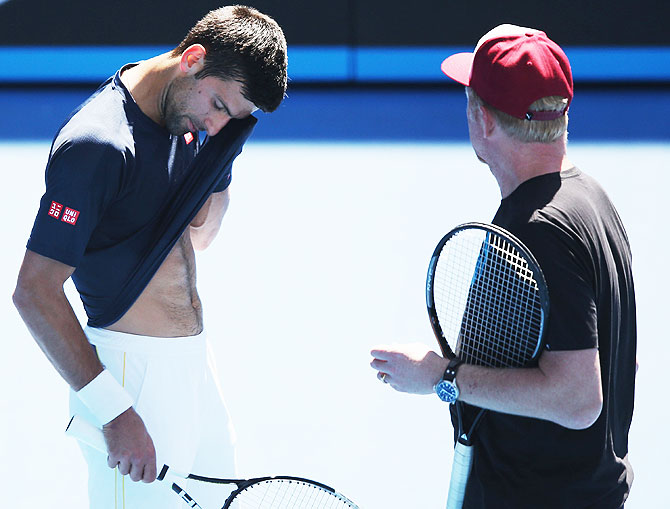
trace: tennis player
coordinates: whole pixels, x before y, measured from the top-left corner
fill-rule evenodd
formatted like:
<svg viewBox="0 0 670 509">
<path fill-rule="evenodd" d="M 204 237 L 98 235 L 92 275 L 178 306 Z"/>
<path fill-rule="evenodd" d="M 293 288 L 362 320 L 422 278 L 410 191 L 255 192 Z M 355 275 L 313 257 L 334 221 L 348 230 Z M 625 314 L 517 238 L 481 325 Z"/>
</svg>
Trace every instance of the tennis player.
<svg viewBox="0 0 670 509">
<path fill-rule="evenodd" d="M 537 258 L 547 280 L 551 305 L 545 348 L 535 369 L 494 369 L 448 361 L 421 344 L 378 347 L 371 352 L 378 377 L 401 392 L 428 393 L 445 377 L 457 388 L 458 399 L 466 404 L 466 421 L 481 408 L 489 409 L 475 436 L 474 461 L 464 500 L 465 508 L 511 508 L 616 509 L 624 506 L 634 476 L 628 458 L 628 434 L 633 411 L 636 364 L 636 313 L 629 243 L 622 223 L 612 203 L 598 183 L 566 159 L 568 112 L 573 96 L 573 82 L 568 58 L 559 46 L 539 30 L 503 24 L 482 36 L 473 53 L 453 54 L 442 63 L 442 72 L 466 87 L 469 135 L 477 158 L 488 166 L 499 185 L 502 200 L 493 221 L 519 238 Z"/>
<path fill-rule="evenodd" d="M 202 18 L 173 51 L 122 67 L 67 119 L 53 141 L 46 170 L 46 191 L 41 200 L 18 279 L 13 299 L 30 332 L 72 390 L 70 410 L 103 427 L 109 458 L 84 446 L 88 466 L 91 508 L 178 508 L 183 502 L 168 490 L 156 486 L 156 452 L 177 469 L 221 477 L 235 477 L 233 434 L 208 351 L 201 302 L 197 294 L 194 249 L 205 249 L 215 238 L 228 205 L 232 163 L 255 126 L 254 110 L 274 111 L 284 98 L 287 81 L 286 41 L 278 23 L 251 7 L 229 6 L 212 11 Z M 83 330 L 65 295 L 62 284 L 72 277 L 89 318 Z M 198 499 L 207 503 L 207 496 L 199 492 Z M 208 135 L 201 147 L 199 133 Z"/>
</svg>

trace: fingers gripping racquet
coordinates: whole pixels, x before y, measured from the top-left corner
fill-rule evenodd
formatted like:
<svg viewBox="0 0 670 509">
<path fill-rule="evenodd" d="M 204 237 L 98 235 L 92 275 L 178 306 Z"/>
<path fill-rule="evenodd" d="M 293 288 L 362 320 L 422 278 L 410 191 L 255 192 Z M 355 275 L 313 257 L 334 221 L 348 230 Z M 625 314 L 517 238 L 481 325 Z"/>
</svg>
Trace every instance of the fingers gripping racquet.
<svg viewBox="0 0 670 509">
<path fill-rule="evenodd" d="M 454 228 L 442 238 L 435 249 L 429 265 L 426 289 L 426 301 L 431 324 L 443 354 L 447 358 L 458 357 L 468 364 L 499 368 L 531 366 L 542 352 L 543 333 L 549 310 L 549 295 L 541 269 L 531 252 L 515 237 L 500 227 L 478 223 L 467 223 Z M 468 478 L 472 465 L 472 437 L 486 410 L 481 409 L 466 429 L 463 404 L 458 401 L 454 404 L 458 426 L 458 438 L 454 452 L 454 460 L 446 509 L 458 509 L 462 507 Z"/>
<path fill-rule="evenodd" d="M 162 482 L 166 479 L 168 472 L 174 477 L 224 485 L 236 485 L 235 489 L 224 502 L 222 509 L 358 509 L 357 505 L 327 485 L 307 479 L 291 476 L 277 476 L 248 479 L 226 479 L 207 477 L 175 471 L 175 470 L 164 464 L 157 479 Z M 102 452 L 107 452 L 105 440 L 101 430 L 79 416 L 73 416 L 66 430 L 66 434 L 75 438 Z M 177 484 L 173 482 L 170 487 L 190 508 L 203 509 L 188 493 Z"/>
</svg>

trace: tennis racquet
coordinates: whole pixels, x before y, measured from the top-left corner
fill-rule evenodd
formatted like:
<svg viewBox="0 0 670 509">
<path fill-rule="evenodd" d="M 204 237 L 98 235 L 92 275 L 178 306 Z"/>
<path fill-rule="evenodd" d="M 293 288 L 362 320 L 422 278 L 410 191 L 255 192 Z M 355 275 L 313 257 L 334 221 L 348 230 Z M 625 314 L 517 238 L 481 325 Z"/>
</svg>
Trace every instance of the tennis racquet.
<svg viewBox="0 0 670 509">
<path fill-rule="evenodd" d="M 357 505 L 327 485 L 312 480 L 291 476 L 272 476 L 249 479 L 226 479 L 207 477 L 177 471 L 164 464 L 156 480 L 164 481 L 169 473 L 172 478 L 177 477 L 211 483 L 236 486 L 235 490 L 229 495 L 221 509 L 358 509 Z M 71 420 L 65 433 L 102 452 L 107 452 L 103 431 L 76 414 Z M 190 508 L 203 509 L 188 493 L 173 481 L 170 487 Z"/>
<path fill-rule="evenodd" d="M 464 363 L 497 368 L 526 367 L 534 365 L 542 350 L 543 334 L 549 311 L 549 294 L 543 274 L 533 255 L 518 239 L 500 227 L 478 223 L 468 223 L 456 227 L 444 236 L 435 249 L 429 265 L 426 287 L 426 301 L 431 324 L 445 358 L 459 357 Z M 466 487 L 472 464 L 473 434 L 485 414 L 485 409 L 477 409 L 475 418 L 466 426 L 462 401 L 454 403 L 458 428 L 447 505 L 447 509 L 460 509 L 463 503 Z"/>
</svg>

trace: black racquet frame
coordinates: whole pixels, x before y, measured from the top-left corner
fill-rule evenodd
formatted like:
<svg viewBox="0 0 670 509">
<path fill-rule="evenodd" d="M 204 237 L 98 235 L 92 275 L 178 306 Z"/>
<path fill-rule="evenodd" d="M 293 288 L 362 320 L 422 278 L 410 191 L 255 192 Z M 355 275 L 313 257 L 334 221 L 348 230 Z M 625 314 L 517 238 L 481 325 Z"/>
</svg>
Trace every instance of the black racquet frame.
<svg viewBox="0 0 670 509">
<path fill-rule="evenodd" d="M 166 478 L 171 470 L 171 476 L 183 479 L 190 479 L 202 482 L 226 485 L 234 484 L 238 487 L 230 493 L 221 509 L 228 509 L 239 494 L 254 486 L 270 482 L 284 482 L 302 484 L 327 493 L 330 500 L 338 499 L 344 506 L 354 509 L 358 509 L 357 505 L 331 487 L 317 481 L 305 478 L 293 476 L 268 476 L 246 479 L 235 479 L 208 477 L 190 473 L 178 472 L 164 464 L 155 480 L 170 483 Z M 66 430 L 66 434 L 106 454 L 107 449 L 102 430 L 98 428 L 80 416 L 76 415 L 71 418 Z M 203 509 L 180 485 L 172 481 L 170 485 L 171 490 L 184 500 L 187 505 L 194 509 Z"/>
<path fill-rule="evenodd" d="M 293 476 L 269 476 L 246 479 L 231 479 L 207 477 L 194 474 L 190 474 L 185 478 L 204 482 L 218 484 L 234 484 L 238 487 L 227 497 L 222 509 L 228 509 L 234 500 L 240 493 L 256 484 L 261 484 L 270 481 L 282 481 L 315 486 L 331 494 L 347 504 L 353 509 L 357 509 L 356 505 L 337 492 L 331 487 L 317 481 L 305 478 Z M 183 498 L 186 493 L 179 487 L 173 483 L 172 489 Z M 160 476 L 156 479 L 163 480 Z"/>
<path fill-rule="evenodd" d="M 452 359 L 457 356 L 456 352 L 451 348 L 441 325 L 435 300 L 435 279 L 438 263 L 444 247 L 448 242 L 467 230 L 477 229 L 484 231 L 487 243 L 490 235 L 496 236 L 508 243 L 517 251 L 518 255 L 524 259 L 531 272 L 536 284 L 541 308 L 541 321 L 539 335 L 536 346 L 530 358 L 523 364 L 516 366 L 499 366 L 503 367 L 522 367 L 532 365 L 539 357 L 543 349 L 544 341 L 544 332 L 549 313 L 549 292 L 543 273 L 537 261 L 529 249 L 517 238 L 509 232 L 499 226 L 483 223 L 471 222 L 459 225 L 446 234 L 437 245 L 430 260 L 426 283 L 426 303 L 431 325 L 443 355 L 446 359 Z M 454 404 L 458 426 L 457 435 L 457 453 L 459 449 L 458 443 L 469 448 L 473 445 L 474 434 L 487 410 L 481 408 L 466 431 L 463 416 L 463 403 L 457 400 Z M 462 459 L 454 457 L 455 463 L 452 469 L 452 484 L 447 508 L 461 507 L 466 485 L 457 488 L 462 490 L 460 495 L 453 495 L 459 502 L 452 502 L 452 491 L 454 483 L 466 483 L 471 463 L 471 458 L 465 462 L 465 466 L 455 464 Z M 454 480 L 454 471 L 458 469 L 467 469 L 465 477 L 461 477 L 457 473 Z M 480 250 L 479 254 L 480 258 L 484 252 Z M 467 363 L 467 359 L 462 359 Z"/>
</svg>

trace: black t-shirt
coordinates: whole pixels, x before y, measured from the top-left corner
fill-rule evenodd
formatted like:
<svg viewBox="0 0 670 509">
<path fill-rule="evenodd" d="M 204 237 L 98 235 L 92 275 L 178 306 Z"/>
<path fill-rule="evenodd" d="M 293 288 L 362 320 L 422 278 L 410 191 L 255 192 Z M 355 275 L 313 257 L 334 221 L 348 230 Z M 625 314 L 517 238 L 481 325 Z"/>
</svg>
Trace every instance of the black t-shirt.
<svg viewBox="0 0 670 509">
<path fill-rule="evenodd" d="M 143 113 L 121 81 L 119 71 L 74 112 L 58 132 L 53 142 L 46 170 L 46 187 L 27 247 L 32 251 L 76 268 L 72 277 L 83 303 L 91 326 L 104 327 L 118 320 L 136 300 L 182 233 L 211 193 L 224 190 L 230 182 L 232 162 L 240 152 L 256 121 L 254 117 L 230 121 L 220 133 L 205 142 L 196 155 L 198 141 L 193 133 L 175 137 Z"/>
<path fill-rule="evenodd" d="M 468 509 L 577 508 L 618 509 L 626 499 L 634 475 L 628 461 L 628 435 L 633 409 L 636 354 L 636 314 L 630 248 L 622 222 L 607 195 L 594 180 L 577 169 L 573 168 L 567 171 L 540 176 L 524 182 L 509 196 L 502 201 L 493 221 L 519 238 L 537 258 L 547 281 L 551 305 L 545 338 L 547 350 L 559 351 L 598 348 L 602 374 L 603 408 L 598 420 L 586 430 L 571 430 L 547 421 L 488 411 L 475 434 L 475 454 L 464 506 Z M 466 423 L 470 422 L 479 409 L 466 405 Z"/>
</svg>

